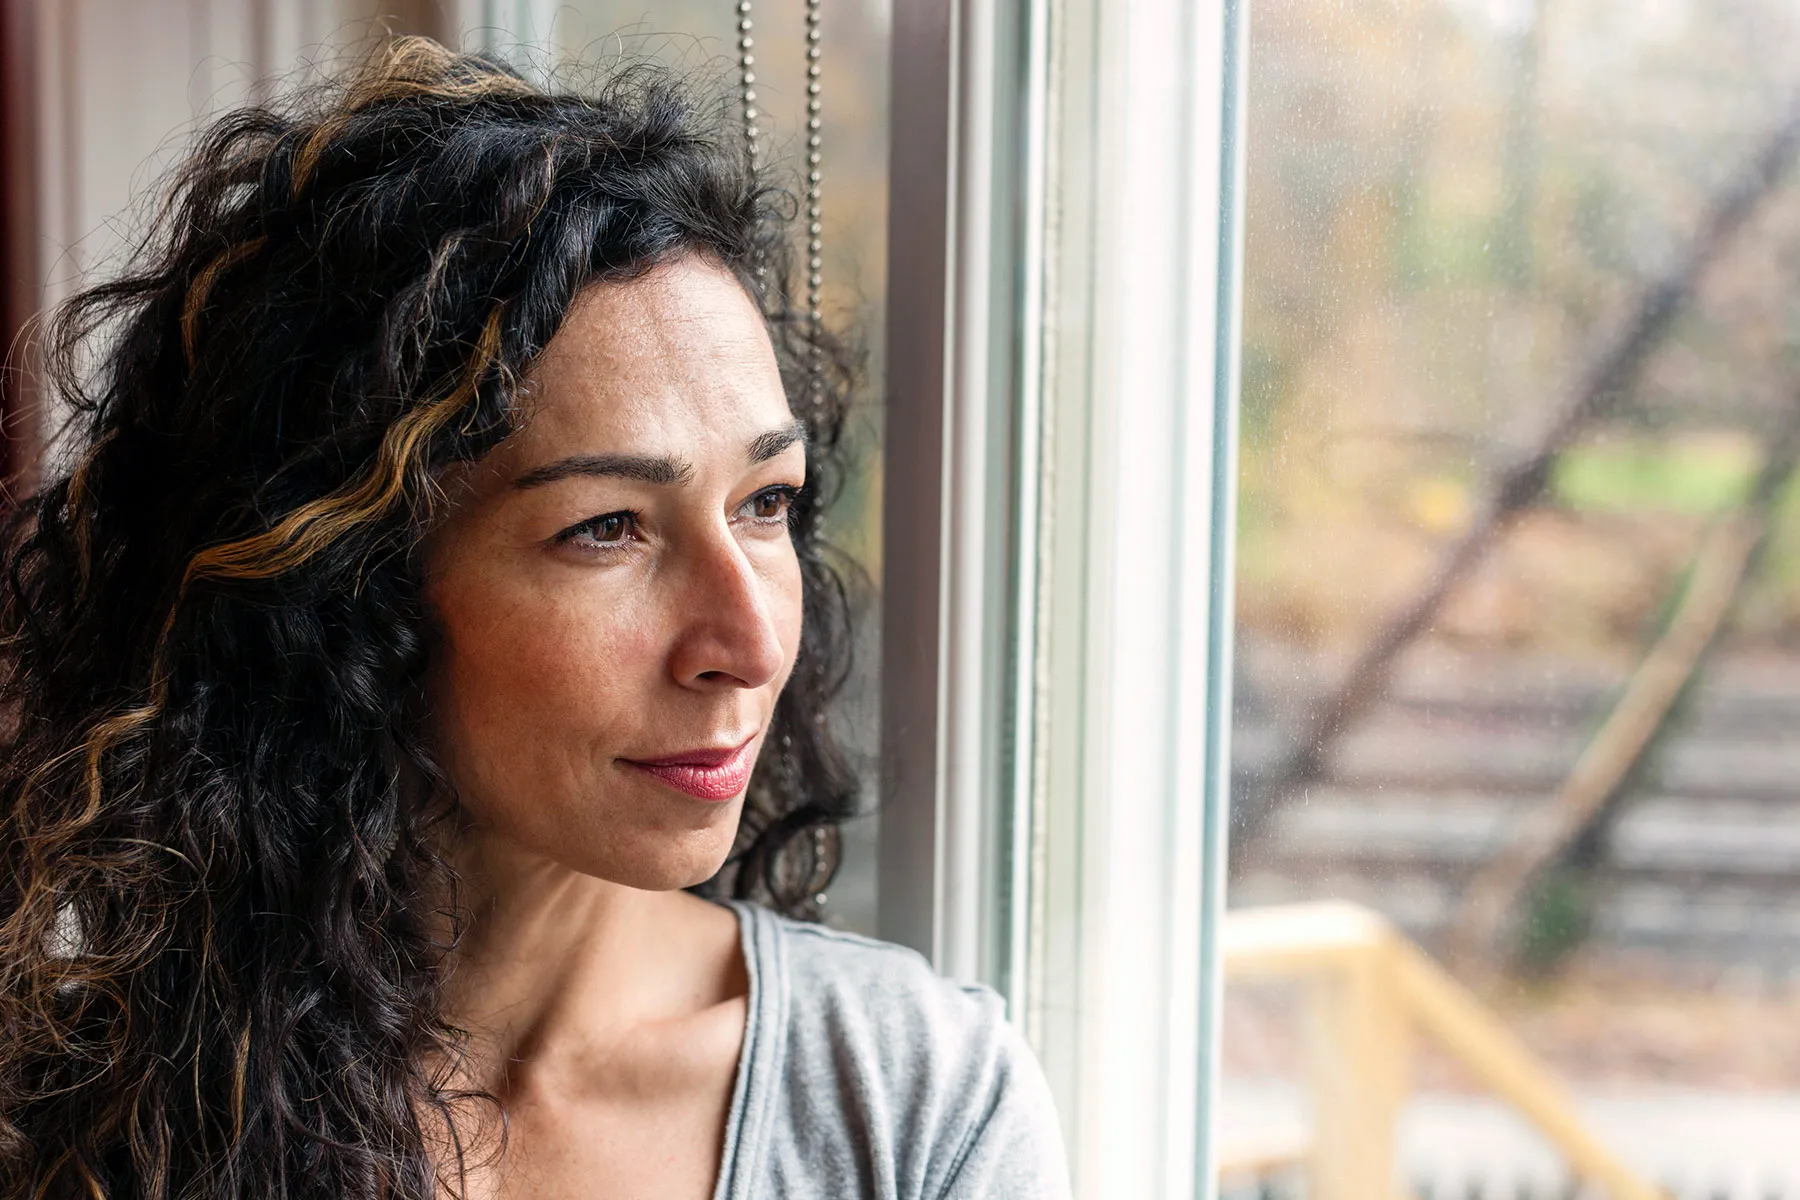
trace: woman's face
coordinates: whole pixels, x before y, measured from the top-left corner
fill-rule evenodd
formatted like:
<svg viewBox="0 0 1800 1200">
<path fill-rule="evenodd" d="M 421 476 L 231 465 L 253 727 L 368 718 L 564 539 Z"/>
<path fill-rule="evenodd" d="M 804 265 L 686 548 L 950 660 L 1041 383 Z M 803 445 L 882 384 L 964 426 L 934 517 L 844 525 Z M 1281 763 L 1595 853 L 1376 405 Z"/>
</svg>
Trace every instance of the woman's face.
<svg viewBox="0 0 1800 1200">
<path fill-rule="evenodd" d="M 430 679 L 433 742 L 474 833 L 629 887 L 668 889 L 694 884 L 714 874 L 731 847 L 748 778 L 796 654 L 802 621 L 802 581 L 787 522 L 788 500 L 805 481 L 803 435 L 786 402 L 769 338 L 751 300 L 725 268 L 691 255 L 628 282 L 594 284 L 582 295 L 532 371 L 524 426 L 495 451 L 450 480 L 451 512 L 426 544 L 426 594 L 442 636 Z"/>
</svg>

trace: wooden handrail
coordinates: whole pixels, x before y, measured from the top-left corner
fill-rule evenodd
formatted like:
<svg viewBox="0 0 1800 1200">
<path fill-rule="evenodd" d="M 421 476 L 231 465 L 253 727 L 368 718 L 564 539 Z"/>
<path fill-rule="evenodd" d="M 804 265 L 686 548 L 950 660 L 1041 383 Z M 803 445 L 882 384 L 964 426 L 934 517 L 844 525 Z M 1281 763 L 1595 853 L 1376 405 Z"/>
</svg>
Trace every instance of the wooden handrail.
<svg viewBox="0 0 1800 1200">
<path fill-rule="evenodd" d="M 1411 1034 L 1424 1033 L 1462 1063 L 1481 1084 L 1516 1110 L 1563 1153 L 1574 1172 L 1619 1200 L 1665 1200 L 1664 1194 L 1629 1169 L 1588 1130 L 1561 1084 L 1487 1008 L 1378 914 L 1350 903 L 1330 902 L 1231 911 L 1224 920 L 1222 949 L 1226 981 L 1298 980 L 1309 985 L 1310 1061 L 1317 1104 L 1309 1196 L 1324 1200 L 1363 1200 L 1394 1195 L 1394 1132 L 1405 1095 Z"/>
</svg>

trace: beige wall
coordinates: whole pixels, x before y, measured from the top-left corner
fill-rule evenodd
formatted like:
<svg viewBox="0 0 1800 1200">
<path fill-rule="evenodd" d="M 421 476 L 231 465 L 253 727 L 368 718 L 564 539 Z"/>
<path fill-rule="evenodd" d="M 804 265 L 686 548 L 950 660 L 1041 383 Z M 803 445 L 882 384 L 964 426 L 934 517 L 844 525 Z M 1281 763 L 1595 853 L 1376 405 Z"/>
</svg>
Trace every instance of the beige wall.
<svg viewBox="0 0 1800 1200">
<path fill-rule="evenodd" d="M 81 272 L 103 266 L 131 225 L 129 207 L 148 192 L 160 171 L 170 165 L 199 119 L 265 94 L 270 84 L 314 59 L 338 53 L 370 32 L 374 15 L 387 7 L 368 0 L 54 0 L 39 11 L 41 252 L 52 300 Z"/>
<path fill-rule="evenodd" d="M 144 207 L 161 172 L 170 167 L 204 117 L 269 94 L 283 79 L 301 77 L 308 63 L 341 55 L 382 28 L 433 33 L 437 0 L 106 0 L 41 0 L 37 10 L 37 256 L 43 285 L 41 307 L 55 304 L 83 278 L 104 273 L 143 222 Z M 46 414 L 48 429 L 58 425 L 54 411 Z"/>
</svg>

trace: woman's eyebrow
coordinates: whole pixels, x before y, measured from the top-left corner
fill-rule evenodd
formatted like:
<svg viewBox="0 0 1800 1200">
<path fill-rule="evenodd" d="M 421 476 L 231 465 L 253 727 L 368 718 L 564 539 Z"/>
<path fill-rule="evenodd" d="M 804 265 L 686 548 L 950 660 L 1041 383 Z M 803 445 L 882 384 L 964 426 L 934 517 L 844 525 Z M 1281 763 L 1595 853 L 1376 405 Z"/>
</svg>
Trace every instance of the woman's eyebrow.
<svg viewBox="0 0 1800 1200">
<path fill-rule="evenodd" d="M 515 479 L 512 486 L 517 489 L 529 489 L 577 476 L 621 478 L 656 485 L 682 485 L 692 478 L 693 466 L 671 456 L 602 453 L 571 456 L 528 470 Z M 758 435 L 747 445 L 747 457 L 753 465 L 769 460 L 797 442 L 805 442 L 807 435 L 803 422 L 796 420 L 787 425 Z"/>
<path fill-rule="evenodd" d="M 805 442 L 808 436 L 803 421 L 795 420 L 788 425 L 760 434 L 750 442 L 747 451 L 748 460 L 753 465 L 766 461 L 778 455 L 797 442 Z"/>
<path fill-rule="evenodd" d="M 622 478 L 657 485 L 677 485 L 686 483 L 694 475 L 692 466 L 673 457 L 615 453 L 570 456 L 526 471 L 513 481 L 513 488 L 527 489 L 578 476 Z"/>
</svg>

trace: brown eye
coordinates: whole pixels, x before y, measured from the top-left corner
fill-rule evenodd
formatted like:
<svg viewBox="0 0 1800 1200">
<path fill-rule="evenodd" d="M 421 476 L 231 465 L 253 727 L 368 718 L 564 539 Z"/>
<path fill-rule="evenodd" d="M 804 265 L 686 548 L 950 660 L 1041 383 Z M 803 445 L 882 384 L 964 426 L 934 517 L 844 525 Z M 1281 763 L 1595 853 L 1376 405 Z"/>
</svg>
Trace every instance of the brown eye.
<svg viewBox="0 0 1800 1200">
<path fill-rule="evenodd" d="M 785 487 L 776 487 L 764 490 L 751 497 L 745 504 L 743 511 L 750 519 L 762 523 L 781 523 L 786 521 L 796 489 Z"/>
<path fill-rule="evenodd" d="M 565 540 L 576 541 L 592 545 L 615 545 L 628 541 L 634 528 L 634 516 L 628 512 L 615 512 L 593 518 L 574 527 L 564 535 Z"/>
</svg>

